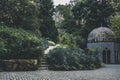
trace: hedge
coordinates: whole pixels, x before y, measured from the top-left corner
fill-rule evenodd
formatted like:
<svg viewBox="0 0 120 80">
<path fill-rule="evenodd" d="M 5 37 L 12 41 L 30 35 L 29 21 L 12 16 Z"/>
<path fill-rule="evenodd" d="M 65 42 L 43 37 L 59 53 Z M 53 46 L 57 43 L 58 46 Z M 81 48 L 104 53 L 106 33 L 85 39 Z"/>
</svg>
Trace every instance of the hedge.
<svg viewBox="0 0 120 80">
<path fill-rule="evenodd" d="M 83 50 L 79 48 L 56 48 L 51 51 L 50 52 L 48 55 L 48 62 L 50 66 L 50 69 L 57 70 L 85 70 L 90 69 L 88 70 L 92 69 L 95 69 L 101 67 L 102 63 L 101 62 L 97 56 L 98 55 L 93 52 L 91 53 L 93 54 L 88 54 Z"/>
<path fill-rule="evenodd" d="M 46 41 L 41 38 L 40 38 L 33 33 L 31 31 L 31 33 L 26 31 L 22 29 L 9 28 L 5 26 L 0 26 L 0 59 L 25 59 L 35 58 L 42 55 L 43 51 L 47 46 L 47 41 Z"/>
</svg>

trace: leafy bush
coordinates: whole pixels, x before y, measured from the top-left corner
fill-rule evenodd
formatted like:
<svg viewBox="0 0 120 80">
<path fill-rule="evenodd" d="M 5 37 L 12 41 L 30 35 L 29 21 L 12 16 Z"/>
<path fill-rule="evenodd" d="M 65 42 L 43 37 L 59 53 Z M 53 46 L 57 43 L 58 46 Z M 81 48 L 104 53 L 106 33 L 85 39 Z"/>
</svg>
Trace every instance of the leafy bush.
<svg viewBox="0 0 120 80">
<path fill-rule="evenodd" d="M 60 70 L 74 70 L 89 69 L 93 69 L 101 67 L 101 62 L 97 56 L 91 51 L 93 54 L 88 54 L 84 52 L 87 52 L 79 48 L 56 48 L 51 51 L 50 52 L 48 55 L 48 63 L 51 65 L 49 66 L 53 68 L 51 69 Z"/>
<path fill-rule="evenodd" d="M 1 67 L 0 69 L 0 73 L 2 71 Z"/>
<path fill-rule="evenodd" d="M 119 42 L 120 42 L 120 14 L 116 14 L 116 15 L 110 17 L 110 24 L 111 22 L 110 27 L 113 32 L 114 30 L 116 41 Z"/>
<path fill-rule="evenodd" d="M 79 36 L 81 35 L 76 33 L 72 34 L 68 33 L 62 30 L 60 30 L 59 33 L 59 38 L 58 36 L 59 42 L 60 44 L 65 45 L 69 47 L 75 47 L 73 48 L 79 47 L 83 49 L 86 47 L 86 41 L 83 37 Z"/>
<path fill-rule="evenodd" d="M 19 29 L 9 28 L 5 26 L 0 26 L 0 58 L 3 59 L 9 59 L 24 58 L 36 58 L 41 55 L 42 55 L 43 51 L 43 48 L 44 50 L 47 46 L 47 42 L 44 42 L 46 41 L 38 37 L 34 34 L 26 31 L 22 29 Z"/>
<path fill-rule="evenodd" d="M 65 45 L 67 45 L 69 47 L 77 47 L 76 40 L 75 42 L 75 37 L 71 34 L 64 32 L 60 32 L 59 35 L 59 43 Z"/>
</svg>

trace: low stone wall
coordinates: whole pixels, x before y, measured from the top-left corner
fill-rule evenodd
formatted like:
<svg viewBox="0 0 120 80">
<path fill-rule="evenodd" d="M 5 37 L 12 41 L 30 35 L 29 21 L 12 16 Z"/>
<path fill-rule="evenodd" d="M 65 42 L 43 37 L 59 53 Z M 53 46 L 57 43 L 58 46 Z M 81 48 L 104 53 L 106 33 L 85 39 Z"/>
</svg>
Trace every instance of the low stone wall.
<svg viewBox="0 0 120 80">
<path fill-rule="evenodd" d="M 18 71 L 29 70 L 36 70 L 38 66 L 38 60 L 36 59 L 11 59 L 7 60 L 0 60 L 0 66 L 4 69 L 2 70 L 11 71 L 16 71 L 14 70 Z"/>
</svg>

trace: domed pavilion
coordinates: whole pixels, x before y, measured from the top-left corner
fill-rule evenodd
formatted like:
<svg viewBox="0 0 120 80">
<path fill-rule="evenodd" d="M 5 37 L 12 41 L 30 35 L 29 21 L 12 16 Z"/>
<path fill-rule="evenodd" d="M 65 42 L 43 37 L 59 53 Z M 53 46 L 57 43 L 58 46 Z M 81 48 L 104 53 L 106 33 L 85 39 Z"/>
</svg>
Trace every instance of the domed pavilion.
<svg viewBox="0 0 120 80">
<path fill-rule="evenodd" d="M 96 29 L 92 30 L 88 36 L 88 40 L 87 47 L 89 49 L 94 48 L 98 48 L 98 53 L 99 51 L 98 55 L 101 60 L 105 63 L 107 64 L 114 63 L 120 63 L 120 44 L 116 43 L 115 40 L 115 35 L 113 31 L 108 28 L 104 27 L 100 27 L 98 28 L 94 28 Z"/>
</svg>

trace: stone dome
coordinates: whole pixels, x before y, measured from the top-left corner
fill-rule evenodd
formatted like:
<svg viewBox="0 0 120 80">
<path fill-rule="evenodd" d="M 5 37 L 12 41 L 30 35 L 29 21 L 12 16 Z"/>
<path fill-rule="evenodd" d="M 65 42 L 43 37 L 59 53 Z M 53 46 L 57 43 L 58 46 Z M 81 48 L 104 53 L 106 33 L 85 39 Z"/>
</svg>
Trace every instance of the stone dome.
<svg viewBox="0 0 120 80">
<path fill-rule="evenodd" d="M 96 29 L 92 30 L 88 36 L 88 42 L 113 42 L 114 40 L 114 35 L 115 35 L 113 31 L 108 28 L 104 27 L 100 27 L 98 28 L 94 28 Z"/>
</svg>

